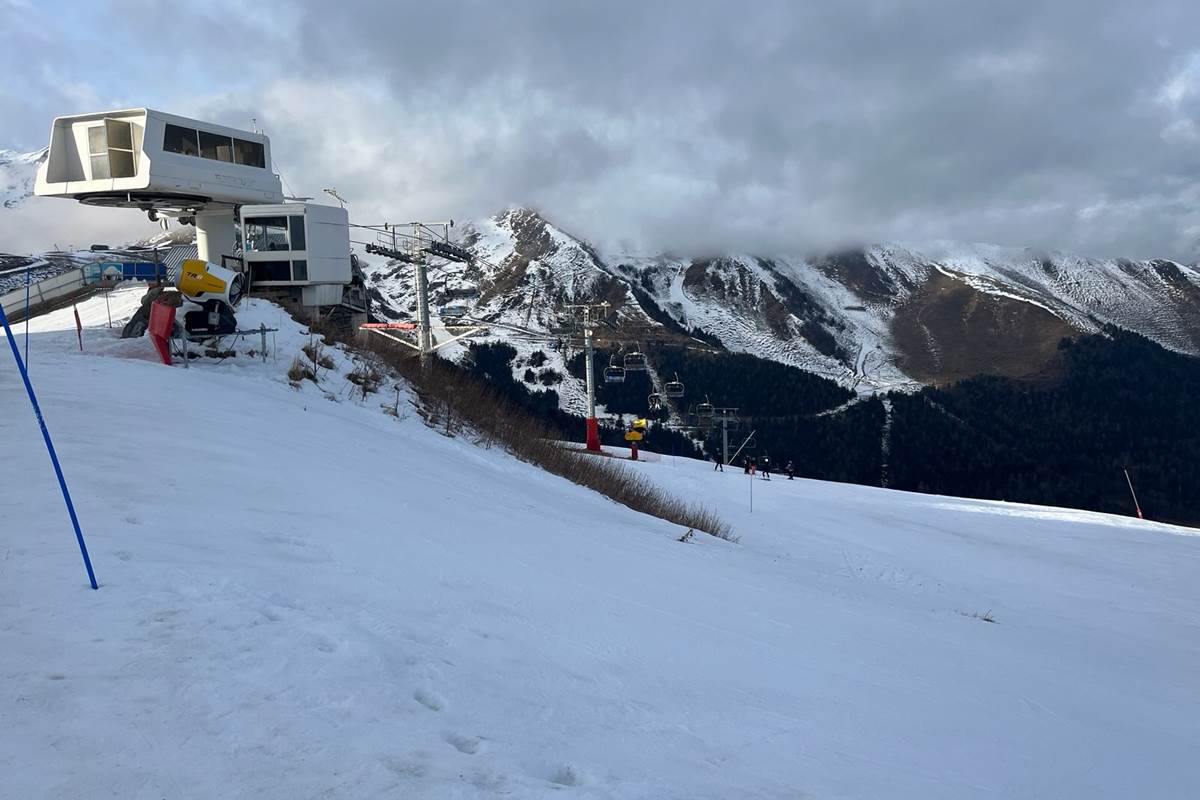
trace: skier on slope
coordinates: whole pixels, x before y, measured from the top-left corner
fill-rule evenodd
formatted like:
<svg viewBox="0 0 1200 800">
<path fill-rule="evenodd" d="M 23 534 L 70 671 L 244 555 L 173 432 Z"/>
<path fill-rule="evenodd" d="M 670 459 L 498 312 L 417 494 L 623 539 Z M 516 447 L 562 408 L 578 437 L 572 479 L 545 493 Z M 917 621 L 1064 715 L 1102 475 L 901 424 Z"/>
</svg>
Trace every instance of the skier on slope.
<svg viewBox="0 0 1200 800">
<path fill-rule="evenodd" d="M 762 461 L 762 466 L 763 476 L 764 480 L 770 480 L 770 459 L 768 455 L 764 454 Z"/>
<path fill-rule="evenodd" d="M 788 476 L 788 480 L 794 480 L 795 469 L 793 461 L 789 460 L 786 466 L 786 471 Z"/>
<path fill-rule="evenodd" d="M 723 465 L 722 454 L 718 451 L 714 456 L 714 471 L 719 471 L 723 472 Z"/>
<path fill-rule="evenodd" d="M 756 475 L 757 463 L 755 458 L 751 457 L 748 462 L 749 466 L 749 474 L 753 477 Z"/>
</svg>

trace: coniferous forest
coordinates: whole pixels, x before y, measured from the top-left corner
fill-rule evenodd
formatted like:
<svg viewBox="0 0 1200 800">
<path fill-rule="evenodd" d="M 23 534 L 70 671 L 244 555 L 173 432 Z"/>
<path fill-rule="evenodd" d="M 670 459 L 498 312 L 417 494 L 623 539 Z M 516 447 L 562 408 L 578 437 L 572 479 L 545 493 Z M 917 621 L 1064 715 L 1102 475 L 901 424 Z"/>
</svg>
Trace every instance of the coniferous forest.
<svg viewBox="0 0 1200 800">
<path fill-rule="evenodd" d="M 822 377 L 746 354 L 710 354 L 665 347 L 647 354 L 663 380 L 683 380 L 688 394 L 677 405 L 691 426 L 700 422 L 693 412 L 700 401 L 739 409 L 729 428 L 731 452 L 754 432 L 742 455 L 770 458 L 778 472 L 791 460 L 799 476 L 940 494 L 1061 506 L 1124 514 L 1135 512 L 1124 472 L 1127 468 L 1147 518 L 1200 525 L 1200 359 L 1172 352 L 1143 337 L 1114 327 L 1100 333 L 1061 342 L 1062 373 L 1054 382 L 1034 384 L 984 375 L 949 386 L 887 395 L 891 427 L 883 398 L 855 398 L 852 392 Z M 515 349 L 504 345 L 473 346 L 467 368 L 495 384 L 533 414 L 553 422 L 568 440 L 582 440 L 582 418 L 557 410 L 558 394 L 527 373 L 526 385 L 511 378 Z M 610 357 L 597 355 L 597 399 L 611 413 L 646 415 L 651 383 L 646 372 L 627 372 L 623 384 L 605 384 L 599 376 Z M 721 444 L 720 427 L 700 425 L 686 434 L 655 425 L 643 444 L 648 449 L 681 455 L 717 454 Z M 605 444 L 623 444 L 620 426 L 601 427 Z M 567 364 L 572 375 L 584 376 L 581 355 Z"/>
<path fill-rule="evenodd" d="M 991 377 L 972 378 L 945 389 L 927 389 L 914 395 L 893 395 L 890 471 L 892 488 L 1083 508 L 1130 515 L 1134 508 L 1123 470 L 1128 468 L 1141 505 L 1149 519 L 1197 524 L 1200 518 L 1200 359 L 1171 352 L 1142 336 L 1111 327 L 1101 335 L 1085 336 L 1059 344 L 1066 371 L 1056 385 L 1037 388 Z"/>
</svg>

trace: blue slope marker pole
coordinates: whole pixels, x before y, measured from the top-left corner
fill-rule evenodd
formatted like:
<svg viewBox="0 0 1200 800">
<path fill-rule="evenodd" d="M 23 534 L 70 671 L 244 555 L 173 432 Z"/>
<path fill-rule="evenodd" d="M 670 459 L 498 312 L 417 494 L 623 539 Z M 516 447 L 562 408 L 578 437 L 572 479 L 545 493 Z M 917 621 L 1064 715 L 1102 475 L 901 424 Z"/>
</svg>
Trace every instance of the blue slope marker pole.
<svg viewBox="0 0 1200 800">
<path fill-rule="evenodd" d="M 0 322 L 3 326 L 8 341 L 38 422 L 63 495 L 80 549 L 92 589 L 97 591 L 98 585 L 73 504 L 50 436 L 19 350 L 3 307 L 0 305 Z"/>
<path fill-rule="evenodd" d="M 30 275 L 31 265 L 27 265 L 26 276 L 25 319 L 25 327 L 24 348 L 25 364 L 29 364 L 28 353 L 29 327 L 30 307 Z"/>
</svg>

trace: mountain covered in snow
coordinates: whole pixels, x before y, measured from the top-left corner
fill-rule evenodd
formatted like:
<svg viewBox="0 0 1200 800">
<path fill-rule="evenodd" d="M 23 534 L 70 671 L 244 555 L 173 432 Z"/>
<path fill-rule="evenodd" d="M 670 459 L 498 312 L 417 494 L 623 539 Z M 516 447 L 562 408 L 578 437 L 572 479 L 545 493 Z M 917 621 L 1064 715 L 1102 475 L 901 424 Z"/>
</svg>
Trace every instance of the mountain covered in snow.
<svg viewBox="0 0 1200 800">
<path fill-rule="evenodd" d="M 882 244 L 824 254 L 720 253 L 700 257 L 599 250 L 531 209 L 515 208 L 466 225 L 460 240 L 482 258 L 474 268 L 447 266 L 434 272 L 435 303 L 466 303 L 472 318 L 495 324 L 494 335 L 516 341 L 547 335 L 561 323 L 561 307 L 568 302 L 607 299 L 615 308 L 613 339 L 634 347 L 645 339 L 703 340 L 705 345 L 758 356 L 811 371 L 865 391 L 945 383 L 983 373 L 1033 380 L 1055 371 L 1060 339 L 1111 323 L 1143 334 L 1171 350 L 1200 354 L 1200 269 L 1168 260 L 1095 259 L 1033 249 L 942 243 L 926 246 Z M 26 252 L 5 241 L 29 237 L 23 217 L 45 149 L 26 153 L 0 149 L 0 235 L 0 253 Z M 376 312 L 386 318 L 408 318 L 415 307 L 413 272 L 404 265 L 365 258 Z M 76 222 L 77 208 L 58 200 L 50 201 L 62 220 L 45 235 L 77 244 L 103 240 L 104 212 L 90 210 Z M 166 234 L 176 238 L 193 232 L 185 227 Z"/>
<path fill-rule="evenodd" d="M 0 148 L 0 207 L 7 209 L 15 209 L 33 194 L 37 168 L 46 157 L 48 148 L 24 153 Z"/>
<path fill-rule="evenodd" d="M 920 248 L 885 244 L 819 255 L 729 253 L 707 257 L 650 256 L 600 251 L 529 209 L 512 209 L 469 225 L 461 240 L 483 259 L 474 268 L 450 267 L 435 271 L 435 301 L 468 304 L 471 318 L 511 326 L 495 330 L 500 337 L 551 332 L 565 303 L 604 299 L 615 305 L 620 336 L 631 342 L 662 336 L 696 336 L 713 345 L 793 365 L 866 390 L 943 383 L 981 373 L 1035 379 L 1054 368 L 1059 340 L 1077 333 L 1094 332 L 1111 323 L 1143 334 L 1171 350 L 1200 354 L 1200 270 L 1167 260 L 1092 259 L 1028 249 L 943 244 Z M 405 318 L 415 306 L 411 269 L 402 265 L 375 263 L 367 268 L 378 311 L 388 317 Z"/>
</svg>

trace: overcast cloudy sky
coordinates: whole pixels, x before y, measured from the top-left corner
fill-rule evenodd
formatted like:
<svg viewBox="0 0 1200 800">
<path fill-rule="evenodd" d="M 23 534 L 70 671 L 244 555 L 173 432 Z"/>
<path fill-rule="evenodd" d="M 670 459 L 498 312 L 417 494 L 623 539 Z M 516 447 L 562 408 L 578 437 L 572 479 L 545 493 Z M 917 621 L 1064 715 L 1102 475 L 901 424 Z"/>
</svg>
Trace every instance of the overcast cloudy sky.
<svg viewBox="0 0 1200 800">
<path fill-rule="evenodd" d="M 42 147 L 55 114 L 144 105 L 250 128 L 252 116 L 271 136 L 278 167 L 294 194 L 315 194 L 332 185 L 348 198 L 355 221 L 470 218 L 516 204 L 536 206 L 567 229 L 600 243 L 693 251 L 707 249 L 800 250 L 856 241 L 948 239 L 1052 247 L 1094 255 L 1168 256 L 1193 262 L 1200 254 L 1200 6 L 1192 0 L 1124 2 L 1097 0 L 829 0 L 821 2 L 568 2 L 224 2 L 57 2 L 0 0 L 0 148 Z M 86 214 L 116 220 L 120 213 L 86 208 Z"/>
</svg>

